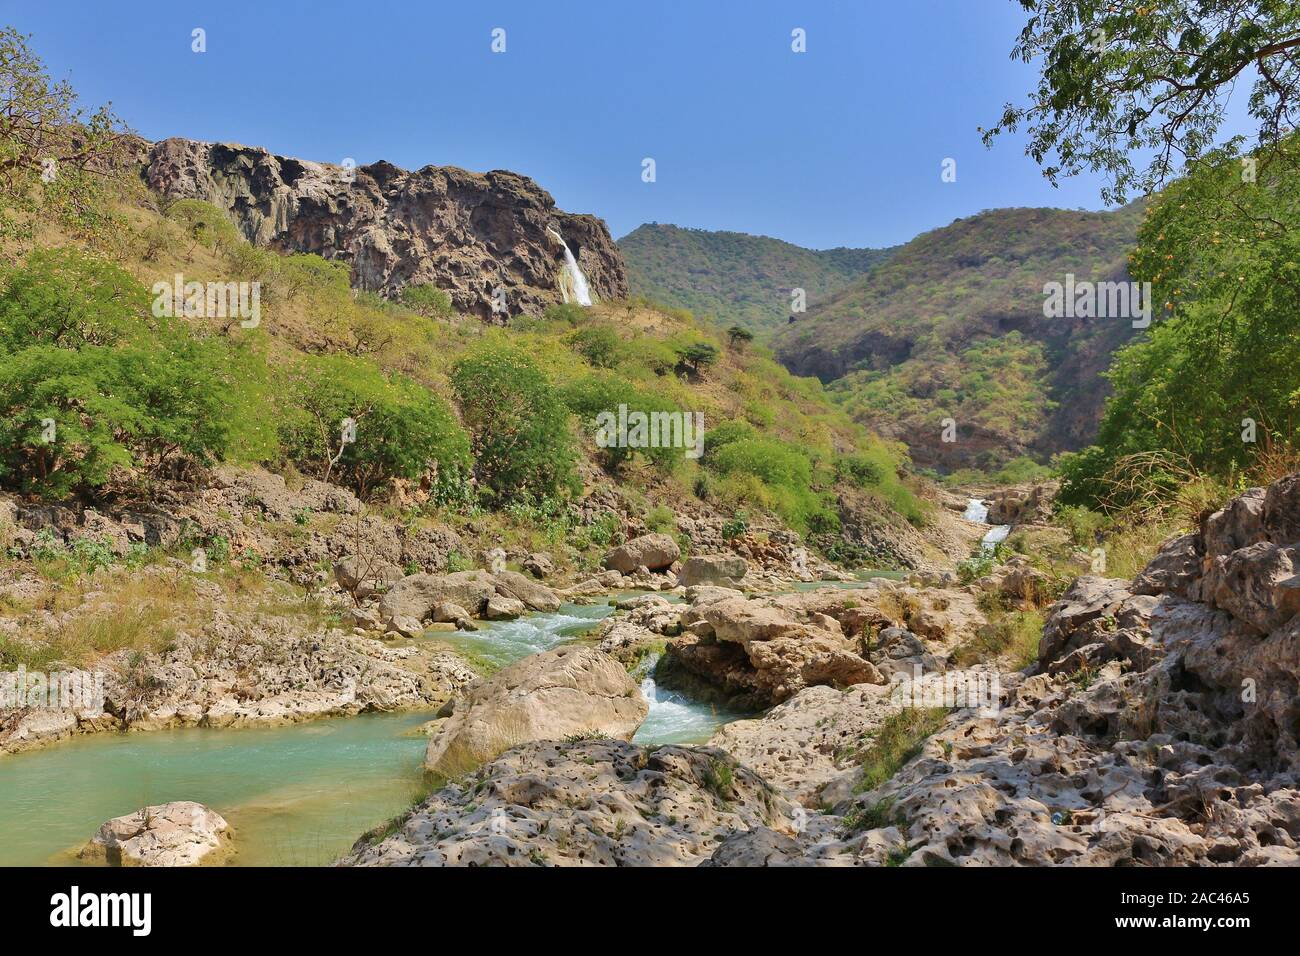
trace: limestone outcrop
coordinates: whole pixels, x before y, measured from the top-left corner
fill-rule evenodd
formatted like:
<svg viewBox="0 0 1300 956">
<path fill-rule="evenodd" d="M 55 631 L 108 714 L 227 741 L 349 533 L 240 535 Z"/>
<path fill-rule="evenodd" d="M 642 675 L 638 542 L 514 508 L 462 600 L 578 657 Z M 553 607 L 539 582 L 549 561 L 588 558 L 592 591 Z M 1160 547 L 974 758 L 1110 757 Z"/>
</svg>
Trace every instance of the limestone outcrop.
<svg viewBox="0 0 1300 956">
<path fill-rule="evenodd" d="M 648 749 L 614 739 L 573 742 L 538 742 L 514 748 L 467 778 L 439 790 L 398 824 L 395 834 L 361 839 L 342 865 L 389 866 L 695 866 L 708 859 L 726 838 L 759 826 L 792 835 L 810 815 L 794 807 L 759 776 L 716 749 L 669 746 Z"/>
<path fill-rule="evenodd" d="M 551 195 L 525 176 L 500 170 L 480 174 L 453 167 L 426 166 L 411 173 L 384 161 L 349 167 L 279 156 L 257 147 L 171 138 L 152 145 L 143 171 L 146 184 L 171 199 L 200 199 L 224 210 L 250 242 L 285 252 L 313 253 L 348 263 L 354 287 L 390 295 L 415 282 L 445 289 L 457 310 L 501 323 L 510 315 L 539 315 L 548 306 L 562 301 L 561 276 L 565 267 L 564 248 L 567 244 L 597 298 L 625 299 L 628 289 L 623 259 L 601 219 L 559 211 Z M 493 311 L 494 289 L 504 290 L 506 312 Z"/>
<path fill-rule="evenodd" d="M 103 825 L 79 855 L 82 860 L 119 866 L 181 867 L 219 863 L 233 852 L 233 832 L 225 819 L 215 812 L 195 802 L 180 801 L 162 805 L 146 807 L 135 813 L 113 819 Z"/>
<path fill-rule="evenodd" d="M 472 683 L 454 703 L 452 713 L 437 725 L 429 742 L 425 762 L 426 768 L 447 778 L 462 774 L 508 749 L 524 742 L 594 735 L 629 741 L 649 711 L 638 685 L 617 661 L 593 648 L 571 645 L 524 658 L 488 679 Z"/>
</svg>

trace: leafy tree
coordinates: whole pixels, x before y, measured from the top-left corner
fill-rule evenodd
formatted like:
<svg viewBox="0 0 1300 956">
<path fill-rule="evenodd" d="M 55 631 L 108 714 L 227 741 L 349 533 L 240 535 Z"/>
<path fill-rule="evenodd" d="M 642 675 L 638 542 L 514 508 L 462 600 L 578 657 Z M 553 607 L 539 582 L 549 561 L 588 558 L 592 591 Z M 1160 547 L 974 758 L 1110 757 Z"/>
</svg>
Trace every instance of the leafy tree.
<svg viewBox="0 0 1300 956">
<path fill-rule="evenodd" d="M 450 377 L 464 420 L 471 433 L 474 453 L 474 471 L 481 492 L 499 504 L 548 498 L 564 490 L 578 491 L 573 443 L 569 430 L 568 412 L 544 374 L 523 350 L 493 337 L 456 362 Z"/>
<path fill-rule="evenodd" d="M 678 345 L 677 352 L 680 368 L 696 375 L 700 374 L 704 368 L 715 363 L 720 356 L 717 347 L 710 343 L 702 341 L 694 341 Z"/>
<path fill-rule="evenodd" d="M 21 265 L 6 271 L 0 297 L 0 346 L 12 351 L 36 344 L 47 344 L 69 349 L 85 345 L 108 345 L 143 330 L 149 311 L 149 295 L 137 280 L 120 267 L 70 247 L 34 250 Z"/>
<path fill-rule="evenodd" d="M 1287 170 L 1300 144 L 1292 138 L 1276 148 L 1288 154 L 1280 164 L 1261 170 L 1257 182 L 1242 182 L 1239 163 L 1227 152 L 1211 155 L 1190 176 L 1172 185 L 1158 198 L 1140 232 L 1131 267 L 1136 279 L 1152 282 L 1157 312 L 1163 315 L 1140 340 L 1116 354 L 1109 376 L 1114 390 L 1093 447 L 1062 460 L 1064 502 L 1090 505 L 1104 498 L 1123 505 L 1124 488 L 1138 487 L 1120 474 L 1142 460 L 1158 473 L 1146 485 L 1173 490 L 1183 481 L 1186 468 L 1224 477 L 1249 468 L 1258 451 L 1282 445 L 1300 446 L 1300 339 L 1294 323 L 1300 308 L 1300 185 Z"/>
<path fill-rule="evenodd" d="M 1026 152 L 1042 166 L 1049 182 L 1084 170 L 1103 171 L 1110 179 L 1102 194 L 1107 202 L 1122 202 L 1131 191 L 1148 192 L 1168 180 L 1183 160 L 1195 161 L 1212 149 L 1236 80 L 1251 69 L 1255 74 L 1247 108 L 1259 125 L 1257 146 L 1271 146 L 1295 126 L 1296 99 L 1300 89 L 1300 5 L 1282 0 L 1148 0 L 1142 3 L 1115 3 L 1110 0 L 1018 0 L 1030 17 L 1014 48 L 1012 57 L 1042 65 L 1040 80 L 1028 106 L 1007 105 L 999 122 L 983 134 L 987 145 L 998 133 L 1025 125 L 1029 137 Z"/>
<path fill-rule="evenodd" d="M 737 348 L 738 342 L 742 346 L 754 340 L 754 334 L 747 328 L 737 325 L 733 325 L 727 330 L 727 334 L 729 343 L 733 348 Z"/>
<path fill-rule="evenodd" d="M 0 357 L 0 480 L 10 487 L 52 498 L 74 494 L 89 495 L 108 482 L 117 469 L 157 475 L 182 458 L 208 463 L 222 455 L 230 445 L 233 427 L 221 343 L 194 339 L 182 328 L 167 328 L 156 333 L 153 341 L 116 346 L 84 346 L 75 350 L 40 344 Z"/>
<path fill-rule="evenodd" d="M 409 284 L 402 289 L 399 297 L 402 304 L 424 317 L 447 319 L 453 317 L 455 313 L 450 294 L 435 286 L 427 284 Z"/>
<path fill-rule="evenodd" d="M 0 28 L 0 238 L 30 237 L 32 215 L 42 209 L 86 237 L 102 237 L 107 217 L 103 208 L 103 187 L 123 166 L 127 151 L 126 130 L 106 105 L 89 115 L 77 105 L 77 96 L 67 81 L 53 82 L 40 59 L 27 46 L 28 37 L 9 27 Z"/>
<path fill-rule="evenodd" d="M 458 498 L 469 468 L 469 441 L 447 403 L 419 385 L 399 375 L 387 375 L 369 360 L 341 355 L 303 357 L 291 371 L 280 432 L 285 452 L 298 466 L 326 481 L 333 480 L 349 485 L 364 497 L 393 478 L 416 479 L 431 476 L 438 499 L 451 500 Z M 355 432 L 344 425 L 350 419 Z"/>
</svg>

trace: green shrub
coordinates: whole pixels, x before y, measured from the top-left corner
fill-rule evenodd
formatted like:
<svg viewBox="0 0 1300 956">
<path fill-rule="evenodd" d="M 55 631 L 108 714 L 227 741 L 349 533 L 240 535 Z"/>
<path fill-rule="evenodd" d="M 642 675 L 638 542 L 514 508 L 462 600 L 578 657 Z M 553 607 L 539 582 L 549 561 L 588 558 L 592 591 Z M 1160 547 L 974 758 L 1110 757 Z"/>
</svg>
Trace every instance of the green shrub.
<svg viewBox="0 0 1300 956">
<path fill-rule="evenodd" d="M 431 318 L 450 319 L 455 313 L 450 294 L 444 290 L 430 284 L 409 284 L 402 289 L 398 299 L 402 304 L 421 315 Z"/>
<path fill-rule="evenodd" d="M 579 486 L 575 469 L 575 452 L 569 429 L 568 412 L 544 374 L 525 351 L 495 337 L 478 346 L 454 365 L 451 379 L 466 425 L 470 428 L 474 449 L 474 471 L 481 491 L 500 506 L 514 500 L 530 500 L 555 496 L 563 491 L 576 492 Z"/>
<path fill-rule="evenodd" d="M 567 337 L 567 341 L 574 350 L 581 355 L 594 367 L 601 369 L 609 369 L 618 365 L 624 353 L 623 342 L 614 328 L 606 324 L 588 324 L 576 330 Z"/>
<path fill-rule="evenodd" d="M 399 375 L 386 375 L 370 361 L 341 355 L 304 357 L 291 370 L 280 432 L 285 454 L 302 470 L 322 479 L 346 484 L 365 496 L 393 478 L 416 479 L 434 471 L 435 499 L 445 501 L 460 497 L 469 466 L 469 441 L 447 403 L 419 385 Z M 343 420 L 355 421 L 355 442 L 343 442 Z"/>
<path fill-rule="evenodd" d="M 557 323 L 566 323 L 572 325 L 579 325 L 587 320 L 587 314 L 583 307 L 574 303 L 565 303 L 548 306 L 543 312 L 543 316 L 547 321 Z"/>
<path fill-rule="evenodd" d="M 128 273 L 112 263 L 97 259 L 74 248 L 53 248 L 33 251 L 21 265 L 9 270 L 4 277 L 4 289 L 0 296 L 0 348 L 10 352 L 36 345 L 76 348 L 85 345 L 110 345 L 134 333 L 145 331 L 151 301 L 144 287 Z"/>
<path fill-rule="evenodd" d="M 570 383 L 560 390 L 563 403 L 583 421 L 584 432 L 595 435 L 600 427 L 596 417 L 606 413 L 618 416 L 619 405 L 625 405 L 629 412 L 642 412 L 649 415 L 655 412 L 672 412 L 677 411 L 669 403 L 639 388 L 617 375 L 593 374 Z M 681 459 L 682 449 L 671 447 L 652 447 L 636 448 L 611 445 L 600 450 L 606 469 L 614 470 L 639 451 L 661 468 L 669 469 Z"/>
</svg>

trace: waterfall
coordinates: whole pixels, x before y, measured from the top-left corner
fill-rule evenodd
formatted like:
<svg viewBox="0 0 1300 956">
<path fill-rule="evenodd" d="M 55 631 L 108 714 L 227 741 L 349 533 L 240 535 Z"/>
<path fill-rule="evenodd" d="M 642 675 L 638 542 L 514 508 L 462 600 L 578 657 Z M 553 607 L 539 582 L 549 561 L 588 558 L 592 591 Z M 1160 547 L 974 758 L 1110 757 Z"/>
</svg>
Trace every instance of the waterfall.
<svg viewBox="0 0 1300 956">
<path fill-rule="evenodd" d="M 561 293 L 566 304 L 572 300 L 583 306 L 592 306 L 592 299 L 588 283 L 571 251 L 559 233 L 548 226 L 547 231 L 554 235 L 563 247 L 566 265 L 565 274 L 562 278 L 560 284 Z"/>
<path fill-rule="evenodd" d="M 982 500 L 973 498 L 968 500 L 968 505 L 963 516 L 966 520 L 982 524 L 988 524 L 988 504 Z M 997 525 L 990 528 L 981 541 L 982 549 L 986 551 L 991 551 L 1001 542 L 1006 539 L 1010 531 L 1010 525 Z"/>
</svg>

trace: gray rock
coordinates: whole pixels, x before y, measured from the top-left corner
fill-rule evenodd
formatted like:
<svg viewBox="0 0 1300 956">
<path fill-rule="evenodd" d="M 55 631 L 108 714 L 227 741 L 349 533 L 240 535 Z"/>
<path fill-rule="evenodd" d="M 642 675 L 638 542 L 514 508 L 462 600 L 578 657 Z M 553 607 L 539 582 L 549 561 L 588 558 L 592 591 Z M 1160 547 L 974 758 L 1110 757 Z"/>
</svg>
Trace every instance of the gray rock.
<svg viewBox="0 0 1300 956">
<path fill-rule="evenodd" d="M 472 615 L 480 614 L 488 598 L 496 592 L 496 580 L 486 572 L 475 570 L 441 575 L 419 574 L 406 577 L 393 584 L 380 601 L 379 612 L 385 620 L 398 616 L 410 617 L 422 620 L 429 617 L 434 605 L 451 602 L 466 609 Z"/>
<path fill-rule="evenodd" d="M 84 860 L 99 860 L 113 866 L 192 866 L 218 862 L 231 853 L 233 832 L 225 819 L 215 812 L 195 802 L 181 801 L 145 808 L 135 813 L 107 821 L 78 856 Z"/>
<path fill-rule="evenodd" d="M 683 565 L 678 577 L 679 585 L 686 588 L 704 584 L 733 588 L 737 588 L 748 571 L 748 565 L 744 558 L 733 555 L 692 556 Z"/>
<path fill-rule="evenodd" d="M 430 741 L 426 756 L 426 767 L 449 778 L 461 774 L 519 744 L 539 740 L 561 740 L 569 736 L 591 733 L 629 741 L 649 711 L 638 685 L 617 661 L 591 647 L 571 645 L 527 657 L 489 678 L 471 685 Z"/>
<path fill-rule="evenodd" d="M 661 533 L 653 533 L 638 537 L 610 551 L 604 558 L 604 566 L 608 569 L 618 571 L 623 574 L 634 574 L 640 568 L 650 571 L 667 569 L 680 557 L 680 548 L 671 536 Z"/>
<path fill-rule="evenodd" d="M 519 601 L 529 609 L 549 613 L 558 610 L 562 602 L 558 595 L 550 588 L 519 573 L 511 571 L 503 571 L 495 574 L 495 587 L 498 594 Z"/>
</svg>

